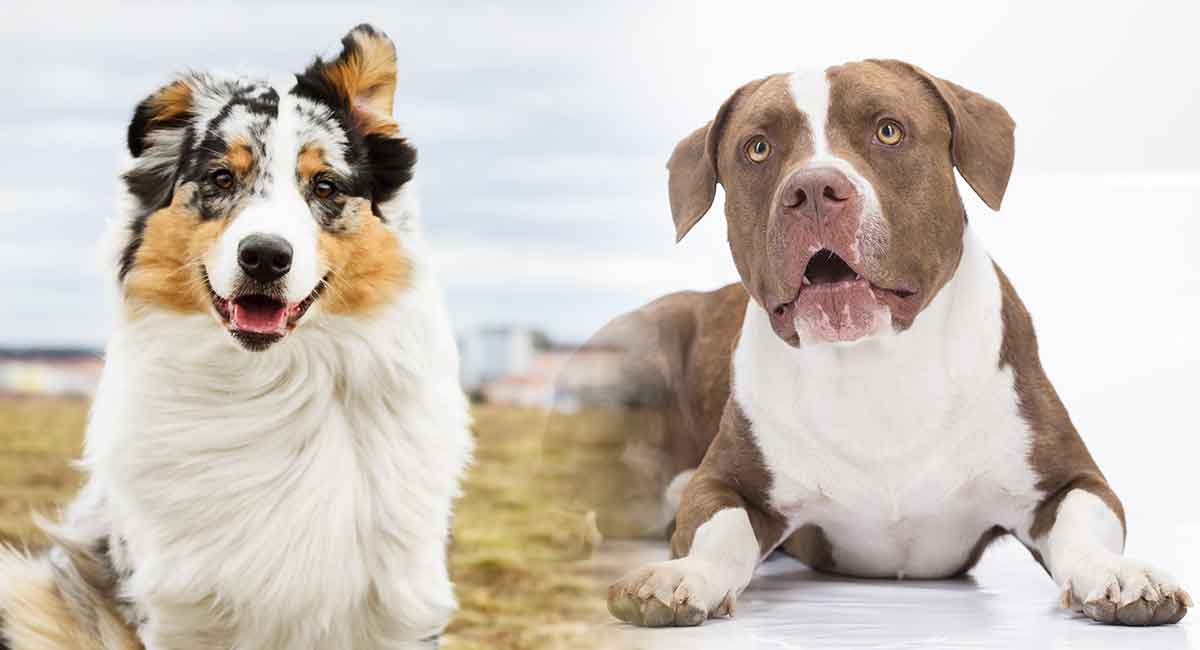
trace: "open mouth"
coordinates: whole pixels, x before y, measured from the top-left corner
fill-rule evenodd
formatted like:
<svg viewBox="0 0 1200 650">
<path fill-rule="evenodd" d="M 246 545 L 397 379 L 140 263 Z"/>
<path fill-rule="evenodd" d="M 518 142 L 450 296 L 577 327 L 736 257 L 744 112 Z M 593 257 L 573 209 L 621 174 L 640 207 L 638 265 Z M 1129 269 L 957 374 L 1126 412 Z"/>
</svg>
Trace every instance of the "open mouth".
<svg viewBox="0 0 1200 650">
<path fill-rule="evenodd" d="M 830 249 L 821 249 L 808 260 L 799 287 L 791 300 L 774 305 L 771 310 L 772 325 L 780 336 L 794 344 L 798 341 L 799 330 L 806 332 L 809 339 L 831 341 L 853 341 L 864 337 L 877 330 L 886 314 L 896 314 L 916 292 L 907 289 L 885 288 L 872 283 L 842 257 Z"/>
<path fill-rule="evenodd" d="M 793 304 L 803 294 L 807 292 L 847 289 L 857 286 L 868 288 L 880 298 L 909 299 L 917 292 L 908 289 L 882 287 L 868 281 L 833 250 L 826 248 L 815 253 L 808 262 L 797 295 L 790 301 L 777 305 L 773 310 L 780 315 Z"/>
<path fill-rule="evenodd" d="M 288 303 L 274 295 L 250 292 L 240 293 L 230 298 L 225 298 L 216 293 L 205 274 L 205 279 L 213 305 L 222 323 L 241 344 L 251 350 L 262 350 L 287 335 L 319 297 L 324 285 L 324 280 L 303 300 L 297 303 Z"/>
<path fill-rule="evenodd" d="M 890 297 L 903 300 L 909 299 L 918 292 L 906 289 L 881 287 L 877 284 L 868 281 L 839 255 L 828 248 L 823 248 L 813 254 L 804 270 L 804 277 L 800 279 L 800 287 L 797 293 L 797 297 L 806 291 L 822 289 L 826 290 L 850 288 L 857 284 L 863 284 L 879 297 Z M 796 299 L 775 307 L 776 312 L 791 305 Z"/>
<path fill-rule="evenodd" d="M 829 285 L 846 282 L 861 280 L 861 275 L 852 269 L 840 256 L 828 249 L 823 249 L 815 254 L 810 260 L 806 268 L 802 282 L 802 286 Z"/>
</svg>

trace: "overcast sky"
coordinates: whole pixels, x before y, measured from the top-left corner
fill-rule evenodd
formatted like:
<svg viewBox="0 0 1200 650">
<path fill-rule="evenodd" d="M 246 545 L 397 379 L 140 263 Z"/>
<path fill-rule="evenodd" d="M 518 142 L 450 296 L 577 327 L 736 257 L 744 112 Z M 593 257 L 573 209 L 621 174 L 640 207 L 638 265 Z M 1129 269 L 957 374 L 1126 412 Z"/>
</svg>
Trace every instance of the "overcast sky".
<svg viewBox="0 0 1200 650">
<path fill-rule="evenodd" d="M 372 6 L 203 2 L 180 6 L 148 3 L 107 9 L 86 5 L 7 3 L 0 10 L 0 36 L 8 68 L 0 81 L 0 343 L 101 343 L 107 333 L 106 274 L 95 266 L 94 242 L 114 211 L 125 126 L 135 104 L 178 70 L 197 68 L 279 75 L 298 71 L 318 52 L 334 53 L 341 34 L 366 20 L 392 35 L 400 53 L 397 117 L 420 151 L 417 179 L 426 224 L 457 326 L 512 322 L 542 326 L 559 339 L 580 340 L 606 319 L 671 289 L 712 287 L 734 277 L 717 210 L 681 245 L 674 246 L 662 167 L 676 140 L 706 121 L 736 85 L 768 73 L 868 57 L 901 57 L 1003 102 L 1018 122 L 1017 170 L 1003 216 L 992 217 L 975 201 L 971 208 L 999 259 L 1025 265 L 1023 257 L 1110 242 L 1096 257 L 1088 276 L 1153 272 L 1143 266 L 1117 271 L 1111 266 L 1134 240 L 1152 250 L 1179 251 L 1167 280 L 1198 305 L 1195 252 L 1200 242 L 1200 125 L 1196 2 L 1142 2 L 1100 9 L 1100 3 L 965 3 L 942 4 L 833 2 L 595 3 L 585 10 L 554 1 L 501 9 L 494 4 L 390 2 Z M 1059 288 L 1042 300 L 1059 305 L 1062 287 L 1029 262 L 1027 283 Z M 1029 249 L 1043 232 L 1062 238 Z M 1104 296 L 1076 293 L 1081 307 Z"/>
</svg>

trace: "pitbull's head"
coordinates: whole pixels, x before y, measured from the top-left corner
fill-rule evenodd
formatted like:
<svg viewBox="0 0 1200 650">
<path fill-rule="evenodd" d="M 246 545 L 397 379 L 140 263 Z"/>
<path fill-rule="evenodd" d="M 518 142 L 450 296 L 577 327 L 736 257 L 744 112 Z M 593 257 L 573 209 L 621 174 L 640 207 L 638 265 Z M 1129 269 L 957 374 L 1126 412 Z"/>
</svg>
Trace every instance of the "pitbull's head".
<svg viewBox="0 0 1200 650">
<path fill-rule="evenodd" d="M 723 103 L 712 122 L 680 141 L 668 163 L 671 206 L 678 238 L 682 238 L 711 207 L 718 181 L 725 189 L 728 238 L 738 272 L 751 297 L 769 313 L 774 330 L 787 343 L 848 342 L 907 328 L 953 274 L 961 256 L 965 215 L 952 170 L 956 168 L 989 207 L 999 209 L 1014 158 L 1013 122 L 1001 104 L 900 61 L 870 60 L 831 68 L 819 74 L 778 74 L 745 84 Z"/>
</svg>

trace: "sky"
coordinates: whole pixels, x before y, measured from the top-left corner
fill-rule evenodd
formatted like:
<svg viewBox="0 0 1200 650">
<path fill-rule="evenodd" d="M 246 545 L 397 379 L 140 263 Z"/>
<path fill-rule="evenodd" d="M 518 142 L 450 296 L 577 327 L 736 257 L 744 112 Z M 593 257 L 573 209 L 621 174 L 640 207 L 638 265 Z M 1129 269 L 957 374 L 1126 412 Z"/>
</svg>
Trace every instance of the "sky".
<svg viewBox="0 0 1200 650">
<path fill-rule="evenodd" d="M 425 224 L 456 327 L 464 331 L 487 323 L 539 326 L 563 342 L 581 341 L 610 317 L 672 290 L 713 288 L 734 279 L 719 208 L 677 246 L 667 204 L 665 162 L 676 141 L 711 118 L 720 102 L 741 83 L 768 73 L 829 65 L 867 57 L 902 58 L 1003 102 L 1018 123 L 1016 170 L 1004 211 L 995 216 L 972 197 L 969 209 L 994 254 L 1046 309 L 1051 329 L 1109 300 L 1102 288 L 1127 279 L 1185 292 L 1179 313 L 1162 306 L 1143 328 L 1200 316 L 1196 249 L 1200 246 L 1199 77 L 1196 3 L 1148 2 L 1101 8 L 1095 3 L 929 3 L 693 2 L 569 3 L 381 3 L 377 5 L 213 2 L 183 4 L 5 3 L 0 10 L 0 38 L 8 69 L 0 80 L 0 344 L 101 344 L 109 331 L 108 272 L 96 263 L 95 242 L 115 210 L 125 128 L 135 104 L 182 69 L 201 69 L 277 76 L 299 71 L 317 53 L 335 54 L 340 36 L 358 22 L 369 21 L 393 37 L 399 52 L 398 121 L 421 155 L 416 178 Z M 1167 251 L 1181 256 L 1157 271 L 1151 260 Z"/>
<path fill-rule="evenodd" d="M 1128 506 L 1132 544 L 1146 543 L 1137 525 L 1155 503 L 1194 508 L 1196 372 L 1200 362 L 1200 72 L 1200 3 L 1193 1 L 1098 2 L 710 2 L 496 3 L 428 2 L 273 4 L 211 0 L 201 3 L 0 3 L 0 219 L 0 344 L 101 345 L 109 332 L 111 271 L 99 268 L 94 243 L 115 213 L 125 129 L 136 103 L 181 70 L 196 69 L 279 75 L 300 71 L 316 53 L 335 54 L 342 34 L 367 20 L 394 37 L 401 62 L 395 112 L 404 131 L 420 150 L 416 181 L 425 225 L 453 319 L 460 332 L 490 323 L 538 326 L 562 342 L 580 342 L 611 317 L 672 290 L 713 288 L 735 279 L 718 207 L 676 246 L 667 201 L 665 163 L 676 141 L 711 119 L 720 103 L 741 83 L 774 72 L 816 68 L 869 57 L 901 58 L 1003 103 L 1017 122 L 1016 168 L 1001 213 L 993 214 L 963 186 L 971 222 L 1034 316 L 1044 365 L 1101 466 Z"/>
</svg>

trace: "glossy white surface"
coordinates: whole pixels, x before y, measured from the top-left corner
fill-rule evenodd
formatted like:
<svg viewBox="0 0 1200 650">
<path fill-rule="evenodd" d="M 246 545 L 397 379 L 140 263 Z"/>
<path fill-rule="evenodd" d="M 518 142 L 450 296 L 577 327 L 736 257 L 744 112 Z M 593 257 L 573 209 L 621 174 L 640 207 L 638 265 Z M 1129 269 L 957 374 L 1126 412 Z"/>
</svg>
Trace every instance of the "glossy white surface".
<svg viewBox="0 0 1200 650">
<path fill-rule="evenodd" d="M 954 580 L 930 581 L 876 581 L 839 578 L 813 572 L 792 559 L 777 554 L 763 566 L 739 602 L 734 619 L 714 619 L 697 628 L 635 629 L 613 621 L 609 625 L 615 647 L 644 648 L 685 648 L 692 650 L 855 648 L 1103 649 L 1122 650 L 1178 649 L 1200 647 L 1199 617 L 1193 611 L 1180 625 L 1156 628 L 1125 628 L 1095 624 L 1060 607 L 1055 586 L 1020 544 L 1010 539 L 995 544 L 968 578 Z M 1200 523 L 1194 515 L 1188 524 L 1164 526 L 1163 533 L 1174 537 L 1173 543 L 1131 545 L 1131 551 L 1167 566 L 1196 593 L 1198 563 L 1186 557 L 1186 550 L 1200 547 Z M 649 543 L 620 545 L 620 553 L 641 560 L 660 558 L 664 552 L 660 545 Z M 1156 551 L 1154 557 L 1138 551 Z"/>
</svg>

